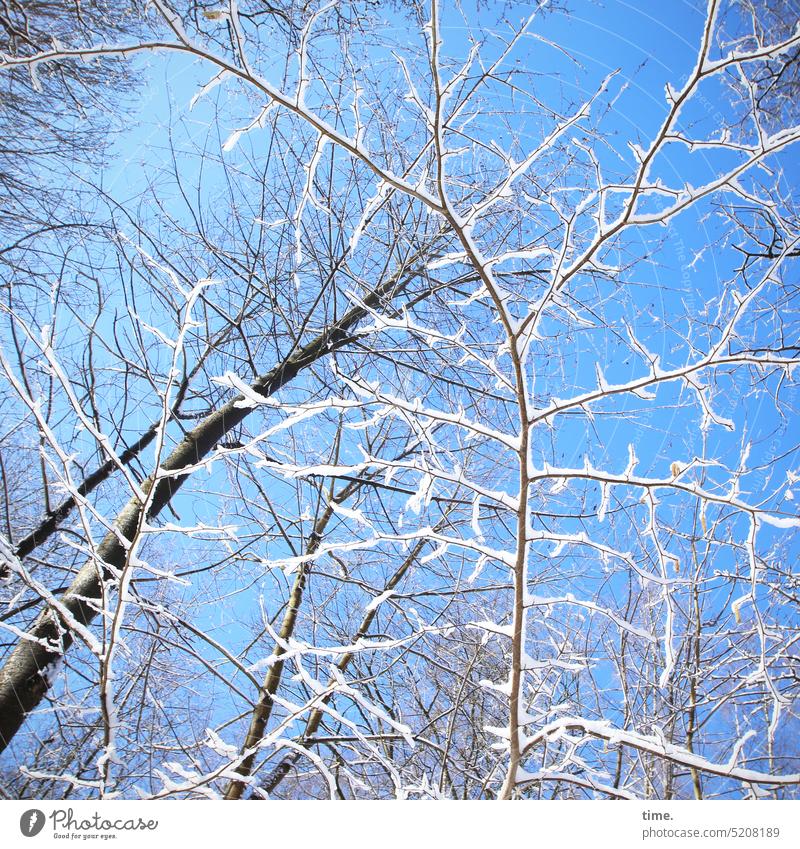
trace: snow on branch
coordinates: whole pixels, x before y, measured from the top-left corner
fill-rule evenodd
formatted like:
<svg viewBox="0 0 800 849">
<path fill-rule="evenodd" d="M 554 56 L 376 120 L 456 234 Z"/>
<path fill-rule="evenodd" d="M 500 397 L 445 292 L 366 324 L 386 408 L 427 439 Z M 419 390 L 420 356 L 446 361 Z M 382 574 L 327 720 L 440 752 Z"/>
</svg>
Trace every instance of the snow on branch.
<svg viewBox="0 0 800 849">
<path fill-rule="evenodd" d="M 614 727 L 611 722 L 602 720 L 589 720 L 571 716 L 563 717 L 548 724 L 525 742 L 526 751 L 543 742 L 553 743 L 570 731 L 581 731 L 585 736 L 581 742 L 586 743 L 592 738 L 605 740 L 610 745 L 627 746 L 686 767 L 723 777 L 731 778 L 745 783 L 784 786 L 800 783 L 800 774 L 774 775 L 736 766 L 735 761 L 742 746 L 735 747 L 731 761 L 726 764 L 716 763 L 676 745 L 667 742 L 662 735 L 647 735 Z"/>
</svg>

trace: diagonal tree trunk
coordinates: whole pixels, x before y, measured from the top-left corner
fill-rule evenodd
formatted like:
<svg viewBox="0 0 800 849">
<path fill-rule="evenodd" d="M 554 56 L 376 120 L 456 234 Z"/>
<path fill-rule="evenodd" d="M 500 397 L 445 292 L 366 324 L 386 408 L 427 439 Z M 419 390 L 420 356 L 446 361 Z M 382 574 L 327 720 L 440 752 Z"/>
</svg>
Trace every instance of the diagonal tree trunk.
<svg viewBox="0 0 800 849">
<path fill-rule="evenodd" d="M 274 769 L 265 783 L 264 788 L 268 793 L 274 791 L 300 757 L 300 751 L 294 751 L 280 762 Z M 428 541 L 422 538 L 413 547 L 407 556 L 385 585 L 384 591 L 393 590 L 416 560 Z M 323 708 L 330 700 L 334 694 L 332 690 L 320 700 L 321 706 L 315 707 L 309 715 L 303 735 L 303 741 L 310 741 L 318 729 L 324 716 Z M 367 611 L 360 625 L 352 639 L 354 643 L 368 635 L 372 623 L 378 611 L 377 607 Z M 226 799 L 236 799 L 240 798 L 244 783 L 233 781 L 229 786 L 225 796 Z M 335 665 L 339 671 L 343 671 L 348 667 L 354 656 L 354 652 L 346 652 Z M 234 791 L 235 785 L 239 785 L 238 791 Z M 255 740 L 253 746 L 259 741 Z"/>
<path fill-rule="evenodd" d="M 133 539 L 142 520 L 157 517 L 191 473 L 179 473 L 205 458 L 221 439 L 249 415 L 251 408 L 236 406 L 244 398 L 240 394 L 211 414 L 185 436 L 161 465 L 160 471 L 174 474 L 169 478 L 160 477 L 150 499 L 147 515 L 143 517 L 143 505 L 134 495 L 114 521 L 115 531 L 108 532 L 97 549 L 96 556 L 85 563 L 60 601 L 60 608 L 81 625 L 88 625 L 99 612 L 103 582 L 113 578 L 114 571 L 124 567 L 127 547 L 120 541 Z M 62 657 L 73 642 L 68 622 L 58 610 L 50 608 L 43 612 L 25 637 L 19 641 L 0 671 L 0 753 L 9 744 L 29 713 L 35 709 L 49 689 L 48 677 L 41 672 Z M 285 361 L 254 381 L 251 387 L 254 392 L 266 397 L 273 395 L 306 368 L 350 341 L 352 328 L 368 314 L 364 306 L 356 306 Z M 417 256 L 362 299 L 366 307 L 373 308 L 401 293 L 421 271 L 418 264 L 421 257 Z M 153 486 L 152 476 L 143 483 L 142 491 L 149 496 Z M 106 564 L 98 570 L 97 562 Z"/>
<path fill-rule="evenodd" d="M 76 495 L 85 498 L 122 466 L 127 466 L 136 458 L 154 441 L 163 422 L 155 420 L 132 444 L 127 447 L 115 458 L 110 457 L 103 462 L 92 472 L 86 476 L 76 488 L 76 493 L 67 495 L 58 506 L 47 512 L 35 528 L 26 535 L 16 546 L 14 553 L 19 560 L 25 558 L 45 542 L 57 530 L 60 523 L 67 518 L 76 505 Z M 192 380 L 202 368 L 208 355 L 213 349 L 229 332 L 230 328 L 221 333 L 210 343 L 189 372 L 181 380 L 170 411 L 171 416 L 178 414 Z"/>
<path fill-rule="evenodd" d="M 257 752 L 257 747 L 263 737 L 274 703 L 273 698 L 280 685 L 284 664 L 282 657 L 286 652 L 281 643 L 285 643 L 293 634 L 302 600 L 311 563 L 303 563 L 297 571 L 290 593 L 287 607 L 278 636 L 281 641 L 276 643 L 273 653 L 278 659 L 270 667 L 267 673 L 251 718 L 250 724 L 243 746 L 243 752 L 247 753 L 235 770 L 244 779 L 250 775 Z M 318 550 L 321 538 L 333 514 L 333 506 L 329 503 L 315 524 L 313 532 L 309 538 L 306 548 L 306 555 L 311 556 Z M 228 800 L 240 799 L 245 786 L 245 780 L 232 780 L 227 787 L 224 798 Z M 357 486 L 351 484 L 330 501 L 338 502 L 345 499 Z"/>
</svg>

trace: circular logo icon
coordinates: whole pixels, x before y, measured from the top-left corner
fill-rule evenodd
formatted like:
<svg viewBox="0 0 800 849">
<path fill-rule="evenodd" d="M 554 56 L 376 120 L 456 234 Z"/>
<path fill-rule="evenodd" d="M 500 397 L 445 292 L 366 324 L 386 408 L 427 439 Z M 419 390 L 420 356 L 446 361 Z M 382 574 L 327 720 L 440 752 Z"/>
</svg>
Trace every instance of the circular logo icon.
<svg viewBox="0 0 800 849">
<path fill-rule="evenodd" d="M 27 837 L 33 837 L 39 834 L 43 828 L 45 823 L 45 815 L 41 810 L 35 809 L 30 809 L 22 814 L 20 821 L 20 829 L 22 834 Z"/>
</svg>

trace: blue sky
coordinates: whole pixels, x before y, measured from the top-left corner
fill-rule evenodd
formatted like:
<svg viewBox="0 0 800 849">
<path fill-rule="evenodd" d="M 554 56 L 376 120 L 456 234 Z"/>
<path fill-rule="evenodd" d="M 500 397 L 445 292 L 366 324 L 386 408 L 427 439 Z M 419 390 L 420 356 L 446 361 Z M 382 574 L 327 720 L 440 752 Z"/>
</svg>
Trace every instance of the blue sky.
<svg viewBox="0 0 800 849">
<path fill-rule="evenodd" d="M 518 160 L 552 128 L 550 109 L 565 113 L 594 94 L 610 72 L 618 71 L 583 128 L 578 126 L 526 186 L 529 192 L 556 171 L 552 186 L 568 207 L 588 192 L 590 168 L 580 145 L 590 146 L 606 178 L 631 179 L 635 144 L 645 148 L 667 113 L 666 84 L 680 90 L 694 65 L 705 14 L 698 3 L 578 3 L 567 15 L 557 10 L 539 15 L 506 64 L 521 91 L 491 83 L 471 129 L 486 148 L 464 154 L 453 170 L 475 161 L 475 180 L 499 166 L 489 150 L 492 141 L 510 148 Z M 664 369 L 681 366 L 715 338 L 716 326 L 735 309 L 730 287 L 742 257 L 733 249 L 718 196 L 661 225 L 631 229 L 602 258 L 624 266 L 617 275 L 579 275 L 562 304 L 544 316 L 530 362 L 535 372 L 536 407 L 595 388 L 599 363 L 608 384 L 622 384 L 646 373 L 625 332 L 625 321 Z M 209 220 L 235 221 L 242 237 L 260 232 L 251 193 L 263 171 L 273 178 L 280 167 L 302 169 L 288 158 L 288 144 L 266 165 L 275 129 L 254 129 L 228 152 L 221 149 L 231 132 L 252 122 L 262 99 L 227 80 L 189 109 L 190 99 L 215 71 L 182 55 L 156 54 L 135 59 L 146 81 L 131 123 L 117 137 L 102 182 L 107 194 L 149 226 L 154 244 L 200 279 L 209 275 L 221 280 L 208 296 L 223 306 L 240 295 L 240 281 L 225 278 L 224 265 L 194 235 L 195 223 L 171 173 L 173 152 L 182 187 Z M 715 413 L 734 424 L 699 428 L 702 413 L 695 393 L 679 382 L 663 385 L 651 401 L 629 395 L 598 403 L 592 416 L 576 411 L 534 428 L 533 464 L 579 469 L 585 462 L 620 475 L 628 462 L 628 444 L 636 446 L 639 474 L 665 478 L 674 462 L 713 459 L 715 464 L 690 474 L 707 487 L 727 491 L 748 441 L 750 470 L 740 476 L 742 498 L 792 516 L 795 502 L 786 501 L 787 474 L 799 468 L 790 421 L 769 402 L 781 375 L 749 376 L 740 369 L 717 379 L 710 401 Z M 274 530 L 251 551 L 263 564 L 239 563 L 187 591 L 202 600 L 195 623 L 238 652 L 250 642 L 262 603 L 274 616 L 287 580 L 269 565 L 294 553 Z M 690 498 L 661 491 L 662 545 L 684 557 L 693 545 L 716 547 L 703 599 L 735 634 L 731 598 L 746 591 L 748 575 L 741 547 L 750 527 L 746 519 L 711 506 L 706 520 L 718 529 L 718 539 L 705 542 Z M 580 515 L 561 524 L 567 534 L 589 529 L 633 557 L 646 573 L 659 567 L 646 541 L 647 510 L 636 492 L 613 487 L 609 522 L 593 521 L 602 495 L 597 484 L 577 482 L 557 498 L 545 485 L 533 493 L 536 507 Z M 629 572 L 572 549 L 552 559 L 549 542 L 534 546 L 535 566 L 549 594 L 571 592 L 621 606 L 634 581 Z M 233 471 L 219 458 L 210 473 L 199 472 L 172 503 L 183 524 L 240 522 L 243 535 L 260 529 L 231 496 Z M 434 406 L 462 403 L 473 414 L 505 428 L 514 403 L 489 402 L 439 381 L 434 368 L 420 377 L 404 358 L 404 334 L 396 333 L 394 358 L 406 368 L 403 391 Z M 443 4 L 444 57 L 449 74 L 468 54 L 470 29 L 488 34 L 482 61 L 491 62 L 510 31 L 493 9 L 467 10 L 468 26 L 454 6 Z M 399 67 L 383 46 L 362 38 L 358 54 L 378 96 L 397 103 L 398 134 L 419 143 L 419 118 L 398 90 Z M 688 151 L 672 144 L 658 158 L 650 175 L 677 189 L 702 183 L 732 164 L 735 153 Z M 332 411 L 322 424 L 302 423 L 262 447 L 265 452 L 296 452 L 304 463 L 329 462 L 336 415 Z M 720 84 L 711 79 L 682 116 L 681 129 L 698 137 L 712 137 L 732 112 Z M 161 333 L 175 333 L 167 301 L 180 302 L 166 272 L 136 304 L 137 316 Z M 316 506 L 313 482 L 298 487 L 264 471 L 262 480 L 287 515 L 309 512 L 301 528 L 307 536 Z M 596 680 L 614 692 L 613 648 L 620 636 L 579 613 L 567 628 L 577 646 L 583 621 L 597 640 Z M 422 36 L 397 16 L 380 35 L 395 40 L 422 91 L 426 91 Z M 495 445 L 472 462 L 476 474 L 494 474 L 493 488 L 513 494 L 515 481 L 512 459 Z M 106 281 L 111 286 L 98 327 L 108 332 L 116 315 L 131 331 L 130 351 L 137 352 L 128 305 L 109 262 Z M 758 301 L 758 315 L 745 330 L 753 343 L 772 340 L 782 313 L 769 310 L 776 286 Z M 159 556 L 159 565 L 225 555 L 224 544 L 192 546 L 175 538 Z M 476 343 L 488 348 L 499 340 L 488 303 L 479 299 L 455 314 L 483 329 Z M 350 397 L 342 380 L 329 391 L 309 372 L 278 396 L 287 405 L 334 391 Z M 762 527 L 758 539 L 765 558 L 788 563 L 798 551 L 781 530 Z M 387 516 L 365 499 L 384 527 L 403 514 L 406 528 L 425 522 L 434 508 L 417 518 L 405 494 L 387 498 Z M 558 241 L 542 227 L 559 222 L 552 210 L 534 213 L 519 216 L 519 240 Z M 391 380 L 393 366 L 342 354 L 341 367 L 355 378 Z M 136 412 L 123 423 L 128 439 L 157 416 L 157 403 L 139 386 Z M 314 268 L 304 268 L 283 289 L 287 304 L 314 298 Z M 545 291 L 543 282 L 514 281 L 515 308 L 523 310 Z M 347 226 L 353 227 L 374 184 L 366 179 L 364 191 L 342 201 Z M 379 248 L 370 233 L 352 261 L 353 272 L 367 272 Z M 212 377 L 231 370 L 245 381 L 251 377 L 242 360 L 219 356 L 209 368 Z M 283 79 L 280 49 L 260 60 L 259 71 L 276 85 Z M 303 152 L 298 161 L 309 158 L 309 138 L 282 117 L 276 125 Z M 343 436 L 342 461 L 356 462 L 364 431 L 353 428 Z M 372 596 L 363 585 L 343 602 L 348 618 L 356 619 Z M 634 615 L 651 626 L 660 600 L 644 589 Z M 204 696 L 220 696 L 208 720 L 223 723 L 234 709 L 211 683 Z M 467 441 L 445 428 L 442 455 L 454 463 Z M 329 644 L 336 640 L 315 621 L 303 621 L 299 637 Z M 289 254 L 279 225 L 264 236 L 265 254 Z M 336 585 L 333 565 L 326 561 L 327 574 L 311 587 L 318 604 Z M 487 540 L 508 546 L 509 529 L 482 516 Z M 374 589 L 386 564 L 365 554 L 365 584 Z M 774 158 L 787 184 L 797 177 L 791 150 Z M 422 302 L 413 315 L 420 323 L 453 318 Z M 337 153 L 334 189 L 346 195 L 346 156 Z M 342 541 L 365 532 L 345 521 L 333 525 L 332 538 Z M 246 424 L 250 433 L 277 421 L 282 411 L 269 410 Z M 317 81 L 308 102 L 329 114 L 328 92 Z M 123 390 L 109 378 L 103 404 L 118 408 Z M 531 647 L 548 653 L 547 622 L 532 635 Z M 171 355 L 166 346 L 146 345 L 162 371 Z M 318 64 L 337 64 L 334 42 L 319 48 Z M 504 580 L 503 568 L 489 564 L 477 583 Z M 275 361 L 267 341 L 255 348 L 264 371 Z M 798 398 L 787 380 L 780 390 L 788 415 Z M 479 236 L 490 243 L 508 222 L 488 223 Z M 62 328 L 63 339 L 79 344 L 81 331 L 76 321 Z M 528 4 L 512 4 L 508 19 L 515 23 L 528 15 Z M 422 476 L 418 471 L 398 474 L 397 483 L 411 486 Z M 784 616 L 763 593 L 756 602 L 772 615 Z M 420 593 L 439 579 L 434 575 L 413 578 Z M 272 650 L 263 636 L 246 661 Z M 761 173 L 751 185 L 771 187 L 777 178 Z M 135 243 L 137 234 L 117 215 L 121 231 Z M 462 572 L 473 571 L 477 554 L 465 555 Z M 685 590 L 674 574 L 677 603 L 685 603 Z M 241 490 L 255 501 L 260 497 L 251 481 Z M 344 421 L 355 425 L 362 413 L 344 412 Z M 487 617 L 493 613 L 496 598 L 487 590 Z M 153 464 L 151 447 L 141 460 L 148 472 Z M 619 705 L 611 705 L 606 716 L 619 719 Z M 113 369 L 113 354 L 97 354 Z M 437 481 L 439 494 L 453 489 Z M 587 211 L 580 226 L 592 224 Z"/>
</svg>

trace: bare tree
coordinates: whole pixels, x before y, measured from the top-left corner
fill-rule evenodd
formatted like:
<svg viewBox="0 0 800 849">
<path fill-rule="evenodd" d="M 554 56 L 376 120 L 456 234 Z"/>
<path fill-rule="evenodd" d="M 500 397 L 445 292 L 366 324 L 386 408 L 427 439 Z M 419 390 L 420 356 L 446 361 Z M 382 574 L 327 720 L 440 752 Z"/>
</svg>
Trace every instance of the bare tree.
<svg viewBox="0 0 800 849">
<path fill-rule="evenodd" d="M 92 241 L 31 239 L 43 283 L 26 303 L 19 267 L 10 264 L 0 365 L 10 406 L 2 454 L 6 525 L 5 663 L 0 673 L 0 726 L 7 795 L 191 797 L 709 798 L 731 796 L 795 797 L 800 780 L 796 750 L 799 628 L 795 577 L 797 446 L 789 440 L 796 402 L 793 264 L 800 248 L 794 189 L 783 168 L 800 136 L 793 92 L 800 38 L 787 11 L 714 0 L 697 16 L 691 61 L 660 76 L 657 105 L 637 129 L 619 122 L 620 109 L 645 109 L 618 72 L 596 74 L 549 37 L 553 18 L 533 4 L 524 20 L 474 26 L 442 3 L 404 9 L 415 36 L 405 42 L 382 16 L 401 12 L 358 2 L 303 7 L 230 2 L 214 8 L 155 0 L 147 31 L 5 55 L 3 74 L 149 58 L 202 70 L 189 109 L 174 110 L 160 155 L 131 193 L 77 175 L 104 223 Z M 39 466 L 35 486 L 19 485 L 26 509 L 13 506 L 14 476 Z M 555 57 L 557 72 L 542 79 L 538 50 Z M 32 519 L 40 482 L 44 481 L 44 518 Z M 552 83 L 579 75 L 583 90 Z"/>
</svg>

